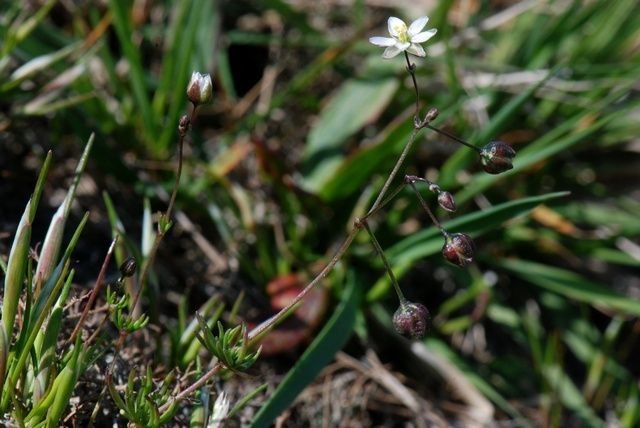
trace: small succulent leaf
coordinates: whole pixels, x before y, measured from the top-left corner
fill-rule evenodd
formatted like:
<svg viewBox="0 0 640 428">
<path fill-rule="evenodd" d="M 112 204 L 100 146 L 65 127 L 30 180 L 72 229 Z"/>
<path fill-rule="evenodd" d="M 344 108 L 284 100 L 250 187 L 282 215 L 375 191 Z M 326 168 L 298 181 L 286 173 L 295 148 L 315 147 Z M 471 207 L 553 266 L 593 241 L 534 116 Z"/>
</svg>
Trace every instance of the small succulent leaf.
<svg viewBox="0 0 640 428">
<path fill-rule="evenodd" d="M 38 333 L 44 337 L 39 341 L 36 337 L 36 343 L 40 342 L 40 346 L 36 348 L 36 354 L 39 366 L 34 385 L 33 394 L 32 398 L 34 403 L 38 403 L 43 398 L 45 391 L 49 385 L 50 373 L 49 369 L 55 358 L 55 353 L 58 336 L 62 324 L 63 308 L 60 306 L 56 306 L 51 315 L 45 329 Z"/>
<path fill-rule="evenodd" d="M 239 400 L 237 402 L 227 415 L 227 418 L 231 418 L 237 413 L 243 409 L 253 398 L 262 393 L 268 388 L 268 384 L 266 383 L 260 386 L 247 394 Z"/>
<path fill-rule="evenodd" d="M 125 397 L 130 396 L 131 393 L 135 391 L 135 382 L 136 374 L 133 370 L 129 373 L 128 377 Z"/>
<path fill-rule="evenodd" d="M 33 315 L 34 321 L 29 324 L 29 330 L 24 337 L 24 343 L 22 343 L 20 351 L 17 356 L 16 363 L 11 368 L 11 372 L 7 375 L 10 381 L 10 385 L 17 385 L 18 381 L 23 374 L 23 369 L 32 350 L 39 331 L 48 314 L 48 310 L 53 302 L 53 298 L 49 298 L 42 306 L 42 310 L 38 312 L 34 311 Z M 72 269 L 67 278 L 68 284 L 73 280 L 74 272 Z M 59 290 L 62 282 L 62 276 L 55 286 L 55 290 Z M 2 407 L 5 408 L 7 397 L 3 394 L 2 401 Z M 65 272 L 68 267 L 68 260 L 65 267 Z M 52 292 L 53 296 L 56 293 Z"/>
<path fill-rule="evenodd" d="M 169 405 L 167 409 L 161 415 L 160 413 L 159 422 L 160 424 L 164 424 L 168 422 L 175 414 L 178 408 L 177 407 L 178 402 L 176 400 L 170 399 L 171 400 Z"/>
<path fill-rule="evenodd" d="M 59 421 L 68 405 L 76 382 L 76 373 L 72 367 L 66 366 L 55 379 L 60 379 L 60 382 L 52 393 L 53 398 L 53 402 L 48 409 L 46 418 L 47 422 L 47 426 L 59 426 Z"/>
<path fill-rule="evenodd" d="M 200 308 L 196 313 L 201 313 L 203 318 L 206 317 L 210 320 L 206 325 L 210 324 L 212 318 L 220 318 L 215 316 L 219 308 L 224 308 L 224 306 L 221 302 L 216 308 L 216 303 L 219 303 L 219 297 L 216 295 L 208 299 Z M 197 318 L 195 316 L 182 332 L 180 336 L 179 345 L 183 347 L 190 345 L 193 341 L 197 327 L 199 324 Z M 209 319 L 209 315 L 210 311 L 215 307 L 214 315 Z M 222 313 L 222 309 L 220 309 L 220 314 Z"/>
<path fill-rule="evenodd" d="M 125 413 L 125 417 L 130 418 L 130 414 L 128 411 L 128 407 L 126 403 L 122 399 L 118 391 L 113 383 L 111 376 L 107 376 L 107 387 L 109 390 L 109 395 L 111 395 L 111 398 L 116 405 L 121 411 Z"/>
<path fill-rule="evenodd" d="M 49 350 L 55 350 L 59 333 L 62 325 L 63 309 L 61 306 L 57 306 L 52 312 L 46 327 L 44 330 L 44 337 L 38 355 L 41 356 Z"/>
<path fill-rule="evenodd" d="M 199 332 L 196 336 L 202 345 L 211 352 L 211 349 L 215 347 L 215 338 L 211 330 L 205 321 L 199 313 L 196 313 L 196 318 L 200 328 Z"/>
<path fill-rule="evenodd" d="M 68 405 L 72 394 L 75 388 L 79 374 L 79 369 L 81 366 L 81 353 L 83 348 L 80 344 L 80 337 L 78 336 L 71 358 L 67 363 L 54 382 L 54 387 L 56 382 L 60 377 L 60 382 L 53 392 L 54 396 L 53 403 L 47 413 L 47 425 L 52 427 L 59 426 L 59 421 Z"/>
</svg>

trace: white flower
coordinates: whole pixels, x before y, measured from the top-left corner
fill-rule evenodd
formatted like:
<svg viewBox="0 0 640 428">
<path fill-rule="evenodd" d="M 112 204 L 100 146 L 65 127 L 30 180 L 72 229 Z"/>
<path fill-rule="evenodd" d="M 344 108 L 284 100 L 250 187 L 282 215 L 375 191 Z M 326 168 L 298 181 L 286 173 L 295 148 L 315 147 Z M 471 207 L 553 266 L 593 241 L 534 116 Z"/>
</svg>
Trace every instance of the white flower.
<svg viewBox="0 0 640 428">
<path fill-rule="evenodd" d="M 400 19 L 396 17 L 390 17 L 388 20 L 388 28 L 391 38 L 385 37 L 371 37 L 369 40 L 372 44 L 386 48 L 382 56 L 386 59 L 393 58 L 401 52 L 407 51 L 412 54 L 421 57 L 427 56 L 424 50 L 419 44 L 427 41 L 436 34 L 437 29 L 432 29 L 422 32 L 429 19 L 426 15 L 413 21 L 409 27 Z"/>
<path fill-rule="evenodd" d="M 195 104 L 204 104 L 209 102 L 212 97 L 212 81 L 209 74 L 203 74 L 193 71 L 190 81 L 187 88 L 187 95 L 190 101 Z"/>
<path fill-rule="evenodd" d="M 223 390 L 218 396 L 214 404 L 212 414 L 209 421 L 207 428 L 219 428 L 223 426 L 223 423 L 229 412 L 230 405 L 230 401 Z"/>
</svg>

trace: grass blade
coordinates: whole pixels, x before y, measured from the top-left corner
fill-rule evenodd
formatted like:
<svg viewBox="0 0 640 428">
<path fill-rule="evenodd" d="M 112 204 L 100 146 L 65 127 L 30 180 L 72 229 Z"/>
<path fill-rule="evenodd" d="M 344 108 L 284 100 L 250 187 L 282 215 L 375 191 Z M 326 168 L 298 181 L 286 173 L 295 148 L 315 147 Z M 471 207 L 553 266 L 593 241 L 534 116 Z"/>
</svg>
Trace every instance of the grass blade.
<svg viewBox="0 0 640 428">
<path fill-rule="evenodd" d="M 130 67 L 130 78 L 134 99 L 139 110 L 148 145 L 152 141 L 156 141 L 158 127 L 153 115 L 147 91 L 142 63 L 139 50 L 132 42 L 131 37 L 133 30 L 127 11 L 125 2 L 121 0 L 109 0 L 109 8 L 113 16 L 113 22 L 119 42 L 123 50 L 124 55 L 129 63 Z"/>
<path fill-rule="evenodd" d="M 319 121 L 311 131 L 305 148 L 303 170 L 305 177 L 303 185 L 307 190 L 318 193 L 332 177 L 344 156 L 341 150 L 344 141 L 381 113 L 391 100 L 398 88 L 398 79 L 393 78 L 381 78 L 373 80 L 353 79 L 344 84 L 322 112 Z"/>
<path fill-rule="evenodd" d="M 315 377 L 322 369 L 344 345 L 351 335 L 355 322 L 357 309 L 360 299 L 360 284 L 355 281 L 350 275 L 340 304 L 336 309 L 333 315 L 313 342 L 300 358 L 255 417 L 251 425 L 251 428 L 268 427 L 276 417 L 290 405 L 305 386 L 312 382 Z"/>
<path fill-rule="evenodd" d="M 38 178 L 33 195 L 28 202 L 18 227 L 16 237 L 14 238 L 7 265 L 7 275 L 5 276 L 2 312 L 2 319 L 6 337 L 8 342 L 11 342 L 18 302 L 25 276 L 30 242 L 31 227 L 43 188 L 45 179 L 48 173 L 51 163 L 51 152 L 49 152 L 46 158 Z"/>
<path fill-rule="evenodd" d="M 539 204 L 568 195 L 568 192 L 557 192 L 526 198 L 501 204 L 486 210 L 467 214 L 443 225 L 450 230 L 463 231 L 473 236 L 477 236 L 495 228 L 509 219 L 525 214 Z M 388 249 L 387 254 L 393 268 L 394 273 L 399 278 L 414 263 L 420 259 L 440 252 L 444 241 L 439 231 L 433 227 L 414 234 L 404 239 Z M 390 286 L 387 277 L 382 277 L 367 294 L 367 300 L 377 300 L 386 294 Z"/>
<path fill-rule="evenodd" d="M 585 303 L 597 308 L 604 308 L 625 314 L 640 316 L 640 302 L 620 294 L 605 286 L 586 279 L 574 272 L 542 264 L 524 260 L 510 259 L 492 261 L 497 265 L 519 276 L 529 282 L 542 288 L 567 297 L 571 299 Z"/>
</svg>

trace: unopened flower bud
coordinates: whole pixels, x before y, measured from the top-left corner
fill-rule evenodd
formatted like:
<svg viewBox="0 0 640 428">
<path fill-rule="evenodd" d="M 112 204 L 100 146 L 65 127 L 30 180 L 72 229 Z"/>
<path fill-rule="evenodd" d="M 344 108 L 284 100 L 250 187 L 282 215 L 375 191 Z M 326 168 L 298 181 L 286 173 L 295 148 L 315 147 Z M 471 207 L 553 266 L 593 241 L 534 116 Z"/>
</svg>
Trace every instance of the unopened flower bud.
<svg viewBox="0 0 640 428">
<path fill-rule="evenodd" d="M 448 211 L 453 212 L 456 210 L 456 206 L 455 201 L 452 194 L 449 192 L 445 191 L 441 191 L 438 195 L 438 202 L 440 206 L 444 209 Z"/>
<path fill-rule="evenodd" d="M 178 129 L 181 136 L 187 135 L 186 134 L 186 133 L 190 124 L 190 120 L 188 116 L 187 115 L 183 115 L 180 119 Z"/>
<path fill-rule="evenodd" d="M 187 95 L 189 100 L 195 105 L 208 103 L 212 97 L 212 81 L 209 74 L 201 74 L 198 72 L 193 72 L 187 88 Z"/>
<path fill-rule="evenodd" d="M 130 277 L 134 275 L 137 267 L 137 263 L 134 257 L 128 257 L 120 266 L 120 272 L 123 278 L 124 277 Z"/>
<path fill-rule="evenodd" d="M 407 302 L 403 302 L 393 315 L 393 323 L 395 330 L 400 334 L 415 339 L 423 338 L 429 327 L 430 317 L 428 309 L 423 305 L 419 303 Z"/>
<path fill-rule="evenodd" d="M 445 238 L 445 243 L 442 249 L 442 254 L 446 260 L 458 266 L 462 267 L 472 262 L 473 260 L 475 248 L 473 241 L 469 235 L 462 233 L 456 233 L 454 234 L 447 234 Z"/>
<path fill-rule="evenodd" d="M 481 148 L 480 155 L 484 170 L 490 174 L 498 174 L 509 170 L 513 168 L 512 161 L 516 154 L 515 150 L 509 145 L 500 141 L 493 141 Z"/>
<path fill-rule="evenodd" d="M 436 108 L 432 108 L 430 109 L 429 109 L 425 116 L 425 122 L 430 122 L 436 119 L 439 114 L 439 110 Z"/>
</svg>

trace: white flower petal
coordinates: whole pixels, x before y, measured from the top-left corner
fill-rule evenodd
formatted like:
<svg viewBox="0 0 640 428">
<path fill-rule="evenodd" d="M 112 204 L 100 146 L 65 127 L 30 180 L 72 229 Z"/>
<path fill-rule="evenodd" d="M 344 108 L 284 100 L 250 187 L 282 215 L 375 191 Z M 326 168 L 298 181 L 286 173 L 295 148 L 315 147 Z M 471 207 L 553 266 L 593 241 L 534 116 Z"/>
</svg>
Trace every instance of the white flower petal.
<svg viewBox="0 0 640 428">
<path fill-rule="evenodd" d="M 404 31 L 406 31 L 406 24 L 400 19 L 396 17 L 390 17 L 388 20 L 388 29 L 391 36 L 395 38 L 399 38 Z"/>
<path fill-rule="evenodd" d="M 201 102 L 206 102 L 210 101 L 212 94 L 212 80 L 210 74 L 205 74 L 207 75 L 202 76 L 200 90 L 200 96 L 203 101 Z"/>
<path fill-rule="evenodd" d="M 210 419 L 207 428 L 219 428 L 223 427 L 226 418 L 229 412 L 230 402 L 224 391 L 218 395 L 214 404 L 213 411 Z"/>
<path fill-rule="evenodd" d="M 424 49 L 419 44 L 415 44 L 415 43 L 410 45 L 407 49 L 408 52 L 416 56 L 421 57 L 425 57 L 426 53 Z"/>
<path fill-rule="evenodd" d="M 382 57 L 385 59 L 389 59 L 394 57 L 398 55 L 398 54 L 404 50 L 400 49 L 396 46 L 389 46 L 391 47 L 387 47 L 383 53 Z"/>
<path fill-rule="evenodd" d="M 382 37 L 372 37 L 370 38 L 369 39 L 370 43 L 374 44 L 375 45 L 384 47 L 393 46 L 396 42 L 396 40 L 392 38 Z"/>
<path fill-rule="evenodd" d="M 412 22 L 408 29 L 408 33 L 410 37 L 411 37 L 419 33 L 426 25 L 429 19 L 427 16 L 424 16 L 419 18 Z"/>
<path fill-rule="evenodd" d="M 423 32 L 417 34 L 411 37 L 411 42 L 414 43 L 423 43 L 430 39 L 432 37 L 437 33 L 437 29 L 430 29 L 430 30 Z"/>
</svg>

